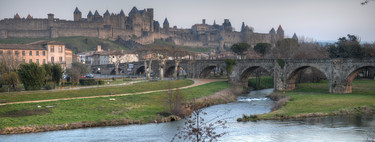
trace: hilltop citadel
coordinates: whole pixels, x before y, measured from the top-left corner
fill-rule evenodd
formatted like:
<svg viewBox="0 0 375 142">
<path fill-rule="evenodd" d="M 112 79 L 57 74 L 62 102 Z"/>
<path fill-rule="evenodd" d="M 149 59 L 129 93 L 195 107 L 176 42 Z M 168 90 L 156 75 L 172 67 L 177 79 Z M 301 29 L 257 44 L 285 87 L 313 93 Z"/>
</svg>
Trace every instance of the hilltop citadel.
<svg viewBox="0 0 375 142">
<path fill-rule="evenodd" d="M 0 38 L 51 38 L 77 36 L 96 37 L 104 39 L 110 39 L 114 40 L 120 38 L 124 40 L 132 40 L 142 44 L 146 44 L 153 43 L 155 39 L 161 39 L 173 42 L 177 45 L 195 47 L 200 47 L 219 48 L 221 49 L 230 47 L 233 43 L 246 42 L 253 46 L 257 43 L 264 42 L 274 44 L 279 40 L 284 38 L 284 31 L 280 24 L 277 30 L 273 28 L 267 33 L 255 33 L 253 28 L 242 23 L 241 31 L 234 31 L 229 19 L 225 19 L 221 26 L 215 22 L 211 25 L 207 24 L 203 18 L 202 23 L 193 25 L 191 29 L 180 29 L 175 26 L 171 28 L 166 17 L 161 28 L 160 22 L 154 20 L 154 11 L 151 7 L 140 11 L 134 6 L 126 16 L 122 9 L 119 14 L 110 13 L 108 10 L 101 16 L 98 11 L 88 13 L 86 18 L 82 18 L 82 13 L 77 7 L 73 13 L 74 21 L 55 18 L 50 12 L 47 19 L 36 19 L 29 15 L 25 18 L 21 18 L 17 13 L 12 19 L 4 19 L 0 21 Z"/>
</svg>

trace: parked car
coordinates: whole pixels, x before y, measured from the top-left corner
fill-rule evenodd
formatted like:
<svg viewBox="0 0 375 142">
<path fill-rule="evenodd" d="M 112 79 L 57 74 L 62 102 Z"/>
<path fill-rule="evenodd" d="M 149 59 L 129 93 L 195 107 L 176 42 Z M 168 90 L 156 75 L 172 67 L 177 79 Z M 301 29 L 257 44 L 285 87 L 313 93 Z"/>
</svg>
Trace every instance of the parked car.
<svg viewBox="0 0 375 142">
<path fill-rule="evenodd" d="M 86 76 L 82 76 L 79 78 L 84 78 L 82 79 L 86 78 Z"/>
<path fill-rule="evenodd" d="M 88 74 L 87 73 L 86 78 L 94 78 L 94 75 L 92 74 Z"/>
</svg>

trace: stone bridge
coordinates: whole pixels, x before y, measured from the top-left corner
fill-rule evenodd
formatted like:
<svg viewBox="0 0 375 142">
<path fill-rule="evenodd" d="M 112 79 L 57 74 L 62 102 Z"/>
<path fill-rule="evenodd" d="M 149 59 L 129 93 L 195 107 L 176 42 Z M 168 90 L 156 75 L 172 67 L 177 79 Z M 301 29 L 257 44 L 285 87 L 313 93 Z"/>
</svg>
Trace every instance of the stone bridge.
<svg viewBox="0 0 375 142">
<path fill-rule="evenodd" d="M 375 58 L 370 59 L 308 59 L 310 60 L 304 59 L 299 60 L 297 59 L 278 60 L 270 59 L 258 59 L 236 60 L 236 65 L 234 65 L 232 70 L 228 75 L 224 60 L 183 60 L 179 65 L 179 67 L 184 69 L 188 78 L 206 78 L 214 69 L 228 76 L 228 81 L 232 84 L 239 86 L 247 86 L 247 81 L 251 74 L 253 72 L 258 69 L 264 70 L 271 74 L 274 80 L 274 89 L 280 91 L 285 90 L 287 91 L 295 89 L 295 83 L 297 78 L 303 71 L 305 69 L 309 67 L 314 68 L 323 73 L 329 82 L 329 92 L 334 93 L 352 93 L 352 81 L 362 69 L 375 69 Z M 120 63 L 119 70 L 127 71 L 125 66 L 129 64 L 133 64 L 133 68 L 126 74 L 138 74 L 144 72 L 145 69 L 144 62 L 134 62 L 126 65 Z M 164 70 L 164 76 L 167 77 L 172 76 L 175 68 L 175 62 L 171 60 L 166 62 Z M 153 77 L 159 77 L 159 61 L 153 61 L 152 65 Z M 100 66 L 101 70 L 103 74 L 108 74 L 114 69 L 114 65 L 107 65 L 105 66 Z M 99 66 L 92 66 L 93 73 L 95 72 Z M 280 65 L 283 61 L 285 65 Z"/>
</svg>

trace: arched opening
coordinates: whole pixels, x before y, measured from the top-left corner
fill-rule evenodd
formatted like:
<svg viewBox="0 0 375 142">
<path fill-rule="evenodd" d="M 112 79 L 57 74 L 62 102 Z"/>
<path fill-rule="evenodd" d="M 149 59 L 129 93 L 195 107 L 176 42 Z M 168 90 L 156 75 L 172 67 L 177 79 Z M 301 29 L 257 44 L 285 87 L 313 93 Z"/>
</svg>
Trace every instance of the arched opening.
<svg viewBox="0 0 375 142">
<path fill-rule="evenodd" d="M 316 88 L 314 89 L 324 89 L 324 93 L 325 92 L 329 90 L 325 87 L 329 87 L 327 79 L 327 76 L 320 70 L 314 67 L 310 66 L 303 66 L 294 70 L 287 78 L 286 82 L 285 87 L 284 87 L 286 91 L 294 90 L 296 87 L 296 83 L 306 83 L 304 84 L 311 86 L 315 86 L 310 84 L 305 84 L 308 83 L 318 83 L 320 84 L 315 84 Z M 319 87 L 323 85 L 324 87 Z"/>
<path fill-rule="evenodd" d="M 226 74 L 225 70 L 218 66 L 209 66 L 205 67 L 201 72 L 200 71 L 199 78 L 220 78 L 227 77 L 225 76 Z"/>
<path fill-rule="evenodd" d="M 243 71 L 240 77 L 241 83 L 243 86 L 248 87 L 251 89 L 256 89 L 254 90 L 269 88 L 273 88 L 274 86 L 273 77 L 271 73 L 272 72 L 270 72 L 264 68 L 259 66 L 252 66 L 254 67 L 250 67 Z"/>
<path fill-rule="evenodd" d="M 117 70 L 113 69 L 110 74 L 112 75 L 116 75 L 116 71 Z M 119 74 L 123 73 L 123 70 L 120 68 L 117 69 Z"/>
<path fill-rule="evenodd" d="M 145 73 L 145 68 L 146 67 L 143 66 L 139 67 L 136 71 L 136 75 L 144 75 Z"/>
<path fill-rule="evenodd" d="M 173 77 L 173 75 L 175 71 L 175 66 L 171 66 L 165 71 L 164 76 L 165 77 Z M 177 78 L 178 77 L 185 77 L 187 74 L 186 70 L 181 66 L 178 66 Z"/>
<path fill-rule="evenodd" d="M 375 66 L 366 66 L 356 69 L 349 74 L 346 78 L 344 83 L 344 87 L 345 87 L 344 93 L 352 93 L 353 89 L 353 83 L 354 79 L 356 84 L 357 83 L 359 84 L 362 82 L 366 82 L 371 81 L 375 82 Z M 354 83 L 354 86 L 356 85 Z M 358 89 L 356 88 L 354 87 L 355 89 Z"/>
<path fill-rule="evenodd" d="M 164 77 L 173 77 L 174 69 L 175 71 L 175 66 L 173 66 L 169 67 L 166 71 L 165 70 Z"/>
</svg>

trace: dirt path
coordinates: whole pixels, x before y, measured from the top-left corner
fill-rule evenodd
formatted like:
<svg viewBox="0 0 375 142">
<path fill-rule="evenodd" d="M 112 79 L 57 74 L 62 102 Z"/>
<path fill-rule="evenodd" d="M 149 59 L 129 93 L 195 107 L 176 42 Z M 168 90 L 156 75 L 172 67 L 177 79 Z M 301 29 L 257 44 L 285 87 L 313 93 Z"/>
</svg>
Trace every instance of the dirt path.
<svg viewBox="0 0 375 142">
<path fill-rule="evenodd" d="M 83 97 L 65 98 L 54 99 L 42 100 L 30 101 L 16 102 L 4 103 L 0 104 L 0 106 L 14 104 L 34 103 L 45 102 L 56 101 L 65 100 L 82 99 L 90 98 L 107 97 L 111 97 L 122 96 L 131 95 L 144 94 L 158 92 L 167 91 L 170 89 L 164 89 L 162 90 L 158 90 L 142 92 L 132 93 L 121 94 L 111 95 L 107 95 L 91 96 Z M 173 90 L 180 89 L 184 89 L 193 87 L 209 83 L 213 82 L 222 81 L 226 81 L 222 79 L 191 79 L 195 82 L 193 84 L 188 86 L 172 89 Z"/>
</svg>

